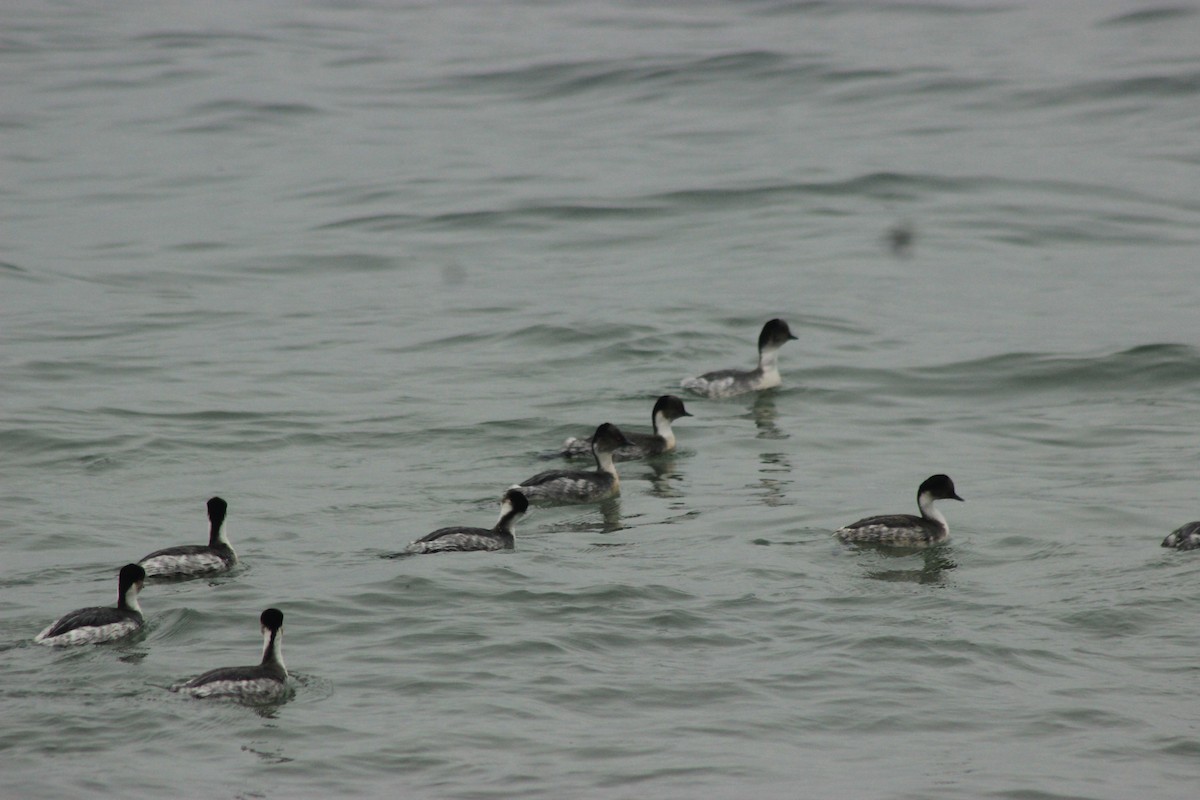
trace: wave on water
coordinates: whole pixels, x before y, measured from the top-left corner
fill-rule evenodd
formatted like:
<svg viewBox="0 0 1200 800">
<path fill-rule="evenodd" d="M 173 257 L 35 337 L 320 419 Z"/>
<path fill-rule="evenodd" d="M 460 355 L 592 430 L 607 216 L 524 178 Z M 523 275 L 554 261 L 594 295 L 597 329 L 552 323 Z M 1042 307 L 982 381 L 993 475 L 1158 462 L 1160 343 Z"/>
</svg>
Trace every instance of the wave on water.
<svg viewBox="0 0 1200 800">
<path fill-rule="evenodd" d="M 1082 388 L 1115 392 L 1131 390 L 1143 393 L 1156 389 L 1179 388 L 1200 384 L 1200 348 L 1181 344 L 1150 344 L 1097 356 L 1070 356 L 1050 354 L 1009 354 L 958 364 L 915 371 L 924 379 L 943 381 L 947 390 L 964 378 L 990 383 L 992 387 L 1016 390 L 1075 389 Z"/>
<path fill-rule="evenodd" d="M 763 3 L 757 13 L 770 16 L 784 14 L 811 13 L 831 16 L 838 15 L 858 15 L 864 13 L 891 13 L 899 15 L 973 16 L 1006 12 L 1011 9 L 1006 5 L 985 3 L 964 4 L 913 0 L 909 2 L 892 2 L 888 0 L 848 3 L 829 0 L 769 0 Z"/>
<path fill-rule="evenodd" d="M 123 408 L 98 408 L 60 412 L 53 432 L 34 419 L 11 423 L 8 429 L 0 430 L 0 447 L 16 461 L 27 466 L 76 465 L 92 470 L 115 468 L 134 462 L 200 451 L 257 451 L 305 445 L 317 446 L 345 439 L 336 431 L 324 430 L 321 422 L 310 415 L 293 412 L 270 413 L 243 411 L 209 410 L 174 413 L 149 412 Z M 363 442 L 376 441 L 387 433 L 376 433 L 359 435 Z"/>
<path fill-rule="evenodd" d="M 1124 13 L 1101 22 L 1100 26 L 1116 26 L 1153 24 L 1176 21 L 1196 14 L 1198 9 L 1179 6 L 1162 6 L 1164 7 L 1140 9 L 1136 11 Z"/>
<path fill-rule="evenodd" d="M 1123 100 L 1136 100 L 1139 104 L 1128 106 L 1126 114 L 1143 114 L 1143 104 L 1154 98 L 1189 98 L 1200 94 L 1200 72 L 1193 71 L 1174 74 L 1159 74 L 1128 76 L 1098 80 L 1081 81 L 1065 86 L 1021 92 L 1013 95 L 1013 102 L 1024 108 L 1051 107 L 1059 108 L 1084 103 L 1101 103 L 1109 110 L 1113 109 L 1112 101 Z"/>
<path fill-rule="evenodd" d="M 410 265 L 409 261 L 401 256 L 353 252 L 342 252 L 325 255 L 317 255 L 306 253 L 290 253 L 285 255 L 265 257 L 249 262 L 240 261 L 229 267 L 242 273 L 277 276 L 282 275 L 328 275 L 332 270 L 340 274 L 386 272 L 399 271 Z"/>
<path fill-rule="evenodd" d="M 1020 225 L 1011 222 L 1005 230 L 1002 200 L 992 201 L 999 213 L 988 212 L 988 231 L 1005 239 L 1043 243 L 1048 235 L 1073 240 L 1118 241 L 1160 241 L 1179 228 L 1178 213 L 1198 211 L 1200 205 L 1177 199 L 1158 197 L 1111 185 L 1053 179 L 1024 179 L 984 174 L 948 175 L 878 171 L 826 180 L 770 182 L 696 186 L 631 196 L 575 201 L 533 199 L 504 207 L 463 209 L 423 214 L 399 211 L 350 216 L 317 225 L 316 230 L 356 229 L 371 232 L 415 230 L 442 231 L 548 231 L 563 223 L 581 224 L 623 222 L 659 227 L 664 218 L 692 217 L 698 212 L 765 208 L 776 206 L 793 207 L 807 199 L 824 204 L 830 198 L 865 199 L 890 203 L 972 196 L 1031 196 L 1045 198 L 1036 229 L 1022 215 Z M 1095 207 L 1099 200 L 1119 202 L 1126 208 L 1118 214 Z M 1094 211 L 1075 204 L 1082 197 Z M 1145 206 L 1145 210 L 1130 212 L 1131 204 Z M 1147 225 L 1158 226 L 1154 231 L 1144 232 Z"/>
<path fill-rule="evenodd" d="M 811 382 L 828 386 L 847 378 L 858 384 L 869 384 L 895 394 L 920 396 L 941 395 L 991 396 L 1063 390 L 1072 391 L 1088 390 L 1117 394 L 1128 391 L 1143 395 L 1152 392 L 1200 387 L 1200 348 L 1181 344 L 1152 344 L 1100 355 L 1082 356 L 1042 353 L 1011 353 L 944 365 L 893 369 L 861 369 L 842 367 L 808 370 Z M 870 392 L 855 392 L 867 397 L 881 389 Z"/>
<path fill-rule="evenodd" d="M 966 192 L 993 182 L 986 176 L 963 178 L 878 172 L 839 180 L 692 188 L 625 198 L 614 198 L 607 202 L 571 203 L 528 202 L 507 208 L 480 209 L 424 214 L 401 212 L 354 216 L 316 226 L 318 230 L 347 228 L 375 232 L 406 230 L 548 230 L 563 222 L 575 223 L 608 222 L 616 219 L 648 224 L 670 215 L 686 216 L 700 210 L 758 207 L 794 202 L 797 197 L 859 196 L 891 201 L 916 199 L 927 194 Z"/>
<path fill-rule="evenodd" d="M 276 40 L 272 36 L 242 32 L 209 30 L 205 31 L 191 30 L 181 30 L 179 31 L 162 31 L 134 36 L 131 41 L 136 44 L 145 44 L 164 49 L 188 49 L 209 47 L 214 44 L 225 44 L 234 43 L 246 45 L 259 45 Z"/>
<path fill-rule="evenodd" d="M 318 230 L 349 228 L 379 232 L 414 229 L 445 230 L 547 230 L 558 222 L 586 222 L 616 219 L 644 220 L 656 215 L 656 209 L 641 204 L 559 203 L 531 203 L 507 209 L 480 209 L 438 213 L 427 215 L 404 213 L 389 213 L 358 216 L 319 225 Z"/>
<path fill-rule="evenodd" d="M 425 89 L 439 93 L 469 91 L 508 92 L 529 100 L 553 100 L 608 89 L 627 89 L 631 86 L 672 85 L 719 82 L 723 79 L 763 80 L 769 78 L 786 78 L 792 80 L 820 74 L 821 70 L 810 64 L 797 63 L 791 56 L 770 51 L 754 50 L 712 56 L 647 59 L 613 59 L 535 64 L 506 70 L 468 73 L 430 83 Z"/>
<path fill-rule="evenodd" d="M 266 125 L 277 126 L 294 125 L 298 118 L 320 115 L 324 111 L 312 105 L 301 103 L 265 103 L 234 99 L 227 99 L 200 104 L 192 108 L 185 116 L 190 120 L 194 118 L 202 121 L 188 122 L 175 130 L 180 133 L 224 134 L 242 132 Z"/>
<path fill-rule="evenodd" d="M 0 277 L 11 277 L 31 280 L 37 277 L 27 269 L 11 262 L 0 261 Z"/>
</svg>

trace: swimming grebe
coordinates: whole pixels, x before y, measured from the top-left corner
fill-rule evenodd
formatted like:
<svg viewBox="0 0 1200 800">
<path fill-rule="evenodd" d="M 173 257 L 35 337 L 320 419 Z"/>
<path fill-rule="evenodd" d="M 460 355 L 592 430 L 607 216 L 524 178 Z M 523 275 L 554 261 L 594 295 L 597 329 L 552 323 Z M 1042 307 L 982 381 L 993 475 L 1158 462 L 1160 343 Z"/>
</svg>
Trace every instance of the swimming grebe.
<svg viewBox="0 0 1200 800">
<path fill-rule="evenodd" d="M 756 369 L 747 371 L 731 370 L 721 370 L 706 373 L 697 377 L 685 379 L 681 383 L 682 388 L 697 394 L 711 398 L 724 398 L 775 387 L 781 385 L 781 377 L 778 368 L 778 351 L 787 342 L 796 339 L 784 320 L 776 318 L 767 322 L 761 331 L 758 344 L 759 355 Z"/>
<path fill-rule="evenodd" d="M 1185 550 L 1200 548 L 1200 521 L 1195 521 L 1186 524 L 1169 534 L 1163 541 L 1161 546 Z"/>
<path fill-rule="evenodd" d="M 614 461 L 624 461 L 654 456 L 675 450 L 676 440 L 671 424 L 674 420 L 684 417 L 692 416 L 686 409 L 681 399 L 673 395 L 662 395 L 656 402 L 652 410 L 652 433 L 648 434 L 636 432 L 622 431 L 633 445 L 619 448 L 614 454 Z M 564 442 L 562 455 L 570 457 L 592 454 L 592 438 L 572 438 Z"/>
<path fill-rule="evenodd" d="M 919 486 L 917 498 L 921 516 L 907 515 L 888 515 L 865 518 L 835 531 L 836 536 L 846 542 L 906 546 L 922 546 L 944 541 L 948 536 L 948 527 L 945 517 L 934 506 L 935 501 L 943 499 L 963 500 L 956 492 L 953 482 L 948 476 L 939 474 L 930 477 Z"/>
<path fill-rule="evenodd" d="M 449 527 L 436 530 L 411 543 L 404 552 L 417 554 L 456 551 L 490 551 L 514 548 L 514 524 L 528 510 L 528 499 L 519 489 L 509 489 L 502 498 L 500 517 L 492 529 L 469 527 Z"/>
<path fill-rule="evenodd" d="M 216 697 L 229 697 L 258 702 L 265 702 L 275 699 L 284 693 L 288 674 L 281 655 L 283 613 L 275 608 L 269 608 L 260 615 L 260 625 L 264 640 L 262 661 L 258 664 L 251 666 L 216 668 L 170 688 L 175 691 L 199 698 Z"/>
<path fill-rule="evenodd" d="M 227 504 L 221 497 L 212 497 L 207 503 L 210 533 L 208 545 L 186 545 L 167 548 L 152 552 L 139 561 L 149 577 L 183 577 L 209 575 L 230 569 L 237 563 L 237 557 L 227 538 L 225 527 Z"/>
<path fill-rule="evenodd" d="M 581 503 L 598 501 L 619 494 L 620 482 L 614 463 L 613 455 L 616 450 L 632 444 L 618 428 L 610 423 L 604 423 L 598 427 L 592 438 L 592 449 L 597 467 L 596 471 L 551 470 L 537 474 L 510 488 L 519 490 L 525 494 L 528 500 L 535 502 Z"/>
<path fill-rule="evenodd" d="M 145 621 L 137 597 L 146 577 L 145 571 L 138 564 L 126 564 L 119 572 L 119 593 L 116 607 L 93 607 L 78 609 L 61 617 L 37 635 L 34 639 L 36 643 L 54 646 L 101 643 L 122 638 L 140 629 Z"/>
</svg>

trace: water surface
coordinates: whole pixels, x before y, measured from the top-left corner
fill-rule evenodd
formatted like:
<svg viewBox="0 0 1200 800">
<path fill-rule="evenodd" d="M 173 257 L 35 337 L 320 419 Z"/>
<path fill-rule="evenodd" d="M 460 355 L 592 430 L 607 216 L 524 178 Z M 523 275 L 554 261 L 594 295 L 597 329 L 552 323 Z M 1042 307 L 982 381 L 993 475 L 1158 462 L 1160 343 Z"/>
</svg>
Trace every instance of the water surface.
<svg viewBox="0 0 1200 800">
<path fill-rule="evenodd" d="M 51 3 L 22 0 L 0 12 L 3 405 L 0 422 L 4 612 L 0 614 L 0 793 L 17 797 L 192 794 L 215 797 L 619 797 L 1182 798 L 1194 795 L 1200 750 L 1195 695 L 1200 559 L 1158 548 L 1168 531 L 1200 516 L 1195 481 L 1200 406 L 1198 124 L 1200 15 L 1193 4 L 789 2 L 635 3 Z M 445 524 L 491 525 L 502 489 L 549 466 L 543 452 L 604 422 L 646 428 L 653 400 L 692 373 L 752 364 L 758 329 L 779 315 L 800 338 L 782 350 L 783 388 L 721 402 L 688 398 L 676 456 L 622 466 L 622 497 L 604 505 L 538 510 L 520 524 L 514 553 L 379 558 Z M 60 612 L 114 601 L 117 568 L 159 547 L 204 540 L 204 500 L 217 493 L 230 501 L 230 535 L 245 563 L 227 578 L 146 587 L 147 633 L 125 644 L 58 652 L 29 643 Z M 269 709 L 185 701 L 164 688 L 204 669 L 256 660 L 258 613 L 282 607 L 295 697 Z M 830 531 L 867 514 L 915 511 L 915 487 L 934 472 L 950 473 L 967 503 L 949 506 L 952 541 L 925 553 L 856 552 L 836 545 Z"/>
</svg>

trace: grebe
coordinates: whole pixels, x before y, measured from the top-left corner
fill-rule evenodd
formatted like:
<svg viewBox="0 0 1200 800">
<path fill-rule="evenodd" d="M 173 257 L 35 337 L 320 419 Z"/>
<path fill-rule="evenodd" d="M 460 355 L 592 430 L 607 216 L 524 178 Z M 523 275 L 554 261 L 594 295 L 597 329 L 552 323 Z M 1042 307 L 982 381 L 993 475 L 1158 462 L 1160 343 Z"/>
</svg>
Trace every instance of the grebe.
<svg viewBox="0 0 1200 800">
<path fill-rule="evenodd" d="M 1200 521 L 1188 523 L 1169 534 L 1163 541 L 1161 546 L 1185 550 L 1200 548 Z"/>
<path fill-rule="evenodd" d="M 917 498 L 921 516 L 907 515 L 888 515 L 865 518 L 835 531 L 835 535 L 844 542 L 906 546 L 921 546 L 943 542 L 948 536 L 948 527 L 945 517 L 934 506 L 935 501 L 944 499 L 963 500 L 956 492 L 953 482 L 948 476 L 940 474 L 929 477 L 919 486 Z"/>
<path fill-rule="evenodd" d="M 753 370 L 746 371 L 732 370 L 721 370 L 706 373 L 697 377 L 685 379 L 681 383 L 682 388 L 697 394 L 711 398 L 724 398 L 775 387 L 781 385 L 781 377 L 778 368 L 778 351 L 787 342 L 798 338 L 792 334 L 785 320 L 776 318 L 766 322 L 760 334 L 758 344 L 758 366 Z"/>
<path fill-rule="evenodd" d="M 671 426 L 672 422 L 683 417 L 693 416 L 686 409 L 682 400 L 674 395 L 662 395 L 656 402 L 652 410 L 652 434 L 624 431 L 625 435 L 631 442 L 631 446 L 622 447 L 614 452 L 614 461 L 622 461 L 650 457 L 675 450 L 676 439 Z M 571 438 L 565 440 L 562 455 L 570 457 L 590 454 L 592 450 L 592 438 Z"/>
<path fill-rule="evenodd" d="M 126 636 L 142 628 L 144 621 L 137 597 L 144 583 L 146 575 L 142 567 L 136 564 L 126 564 L 119 572 L 119 593 L 116 607 L 93 607 L 78 609 L 63 616 L 41 632 L 33 639 L 36 643 L 54 646 L 88 644 L 112 641 Z"/>
<path fill-rule="evenodd" d="M 261 629 L 264 639 L 262 660 L 258 665 L 218 668 L 171 687 L 175 691 L 199 698 L 216 697 L 229 697 L 258 702 L 268 702 L 284 694 L 288 674 L 281 655 L 283 613 L 275 608 L 267 608 L 260 616 Z"/>
<path fill-rule="evenodd" d="M 404 552 L 413 554 L 458 551 L 490 551 L 515 548 L 513 527 L 516 521 L 526 513 L 529 504 L 527 498 L 519 489 L 509 489 L 502 498 L 500 517 L 492 530 L 474 527 L 448 527 L 436 530 L 411 543 Z"/>
<path fill-rule="evenodd" d="M 592 450 L 597 467 L 595 471 L 552 470 L 537 474 L 510 488 L 520 490 L 530 501 L 539 502 L 581 503 L 594 502 L 619 494 L 620 483 L 613 457 L 614 451 L 632 444 L 618 428 L 610 423 L 604 423 L 598 427 L 592 438 Z"/>
<path fill-rule="evenodd" d="M 158 550 L 142 558 L 139 563 L 150 577 L 186 577 L 207 575 L 228 570 L 237 563 L 237 557 L 227 538 L 225 527 L 227 504 L 221 497 L 212 497 L 207 503 L 210 532 L 208 545 L 184 545 Z"/>
</svg>

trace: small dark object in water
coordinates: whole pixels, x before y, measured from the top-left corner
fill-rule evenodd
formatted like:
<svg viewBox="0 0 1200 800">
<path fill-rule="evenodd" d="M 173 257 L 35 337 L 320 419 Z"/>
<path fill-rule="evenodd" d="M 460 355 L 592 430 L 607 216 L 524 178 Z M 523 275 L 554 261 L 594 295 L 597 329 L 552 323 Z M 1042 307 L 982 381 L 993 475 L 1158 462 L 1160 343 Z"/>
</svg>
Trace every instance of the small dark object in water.
<svg viewBox="0 0 1200 800">
<path fill-rule="evenodd" d="M 887 244 L 893 255 L 900 257 L 910 256 L 915 238 L 915 230 L 910 223 L 904 222 L 891 227 L 887 232 L 885 238 Z"/>
</svg>

